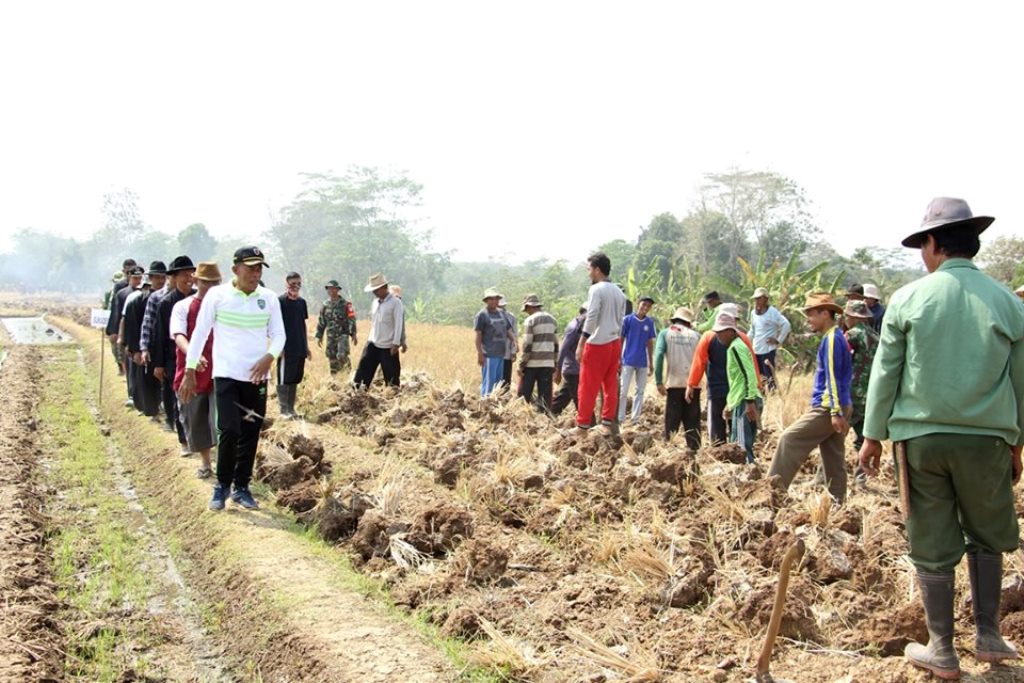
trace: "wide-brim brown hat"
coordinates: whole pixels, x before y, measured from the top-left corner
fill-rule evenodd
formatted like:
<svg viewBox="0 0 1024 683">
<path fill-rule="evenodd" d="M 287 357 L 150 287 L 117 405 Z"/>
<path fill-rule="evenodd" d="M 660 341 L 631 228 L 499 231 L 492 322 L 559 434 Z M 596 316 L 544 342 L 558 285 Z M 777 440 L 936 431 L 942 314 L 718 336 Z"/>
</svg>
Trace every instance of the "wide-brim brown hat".
<svg viewBox="0 0 1024 683">
<path fill-rule="evenodd" d="M 377 273 L 372 275 L 368 283 L 364 288 L 364 292 L 372 292 L 388 285 L 389 283 L 386 277 L 382 273 Z"/>
<path fill-rule="evenodd" d="M 839 314 L 843 314 L 843 308 L 837 304 L 829 293 L 825 292 L 814 292 L 807 295 L 803 309 L 805 313 L 811 310 L 819 308 L 824 308 Z"/>
<path fill-rule="evenodd" d="M 958 198 L 941 197 L 931 200 L 926 210 L 920 229 L 903 240 L 901 244 L 906 247 L 913 248 L 919 248 L 929 232 L 956 227 L 972 227 L 979 235 L 994 222 L 995 218 L 990 216 L 974 216 L 966 201 Z"/>
<path fill-rule="evenodd" d="M 217 262 L 213 261 L 200 262 L 197 266 L 194 277 L 196 280 L 207 281 L 220 281 L 222 278 Z"/>
</svg>

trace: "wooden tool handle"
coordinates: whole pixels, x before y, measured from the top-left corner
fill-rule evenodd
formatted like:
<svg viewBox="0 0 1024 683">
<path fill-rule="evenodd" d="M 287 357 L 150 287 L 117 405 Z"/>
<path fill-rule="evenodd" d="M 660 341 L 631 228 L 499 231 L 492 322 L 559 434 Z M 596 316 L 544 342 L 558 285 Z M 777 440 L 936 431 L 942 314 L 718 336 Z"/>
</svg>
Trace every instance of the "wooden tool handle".
<svg viewBox="0 0 1024 683">
<path fill-rule="evenodd" d="M 772 612 L 767 632 L 760 656 L 757 663 L 756 681 L 770 681 L 769 666 L 774 644 L 780 627 L 787 594 L 790 573 L 793 563 L 803 555 L 805 548 L 803 539 L 799 539 L 789 547 L 783 559 Z"/>
</svg>

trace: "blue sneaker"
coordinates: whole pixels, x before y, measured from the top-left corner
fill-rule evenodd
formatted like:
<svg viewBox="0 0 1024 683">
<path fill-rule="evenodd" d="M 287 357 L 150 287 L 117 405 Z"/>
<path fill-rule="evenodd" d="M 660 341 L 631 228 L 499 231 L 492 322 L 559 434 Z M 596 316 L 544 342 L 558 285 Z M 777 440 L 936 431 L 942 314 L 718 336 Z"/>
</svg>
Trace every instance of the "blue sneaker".
<svg viewBox="0 0 1024 683">
<path fill-rule="evenodd" d="M 248 488 L 236 487 L 234 491 L 231 494 L 231 498 L 234 503 L 248 510 L 254 510 L 259 509 L 259 505 L 252 495 Z"/>
<path fill-rule="evenodd" d="M 220 511 L 224 509 L 230 490 L 230 485 L 224 485 L 220 483 L 216 483 L 213 490 L 213 495 L 208 506 L 210 510 Z"/>
</svg>

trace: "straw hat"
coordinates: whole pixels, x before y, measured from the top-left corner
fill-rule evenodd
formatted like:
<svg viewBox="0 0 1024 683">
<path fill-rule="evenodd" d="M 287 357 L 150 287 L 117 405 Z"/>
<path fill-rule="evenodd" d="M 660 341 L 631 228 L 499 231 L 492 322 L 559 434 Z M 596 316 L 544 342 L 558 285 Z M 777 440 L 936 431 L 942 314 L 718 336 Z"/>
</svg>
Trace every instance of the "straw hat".
<svg viewBox="0 0 1024 683">
<path fill-rule="evenodd" d="M 822 308 L 841 314 L 843 313 L 843 309 L 834 301 L 832 296 L 825 292 L 814 292 L 808 294 L 805 300 L 805 304 L 803 309 L 805 313 L 813 309 Z"/>
<path fill-rule="evenodd" d="M 369 278 L 369 283 L 364 288 L 364 292 L 372 292 L 389 284 L 387 278 L 380 273 L 376 273 Z"/>
<path fill-rule="evenodd" d="M 694 315 L 690 309 L 685 307 L 677 307 L 669 320 L 681 320 L 688 323 L 692 323 Z"/>
</svg>

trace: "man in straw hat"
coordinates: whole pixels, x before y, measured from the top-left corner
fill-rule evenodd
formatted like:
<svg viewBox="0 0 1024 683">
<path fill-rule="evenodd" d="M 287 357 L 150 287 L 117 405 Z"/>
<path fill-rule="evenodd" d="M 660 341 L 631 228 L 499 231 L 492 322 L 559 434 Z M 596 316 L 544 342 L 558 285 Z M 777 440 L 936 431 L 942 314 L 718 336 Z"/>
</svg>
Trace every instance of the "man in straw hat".
<svg viewBox="0 0 1024 683">
<path fill-rule="evenodd" d="M 764 380 L 764 388 L 770 392 L 776 388 L 775 377 L 776 352 L 791 331 L 791 324 L 781 312 L 769 303 L 769 293 L 764 287 L 759 287 L 753 292 L 754 308 L 751 314 L 751 323 L 748 335 L 752 340 L 759 370 Z"/>
<path fill-rule="evenodd" d="M 216 262 L 199 262 L 194 278 L 198 288 L 195 294 L 176 303 L 172 309 L 169 330 L 175 344 L 177 361 L 172 387 L 179 396 L 179 409 L 189 451 L 200 453 L 201 465 L 195 474 L 202 480 L 212 477 L 211 450 L 217 443 L 217 431 L 211 399 L 213 388 L 213 333 L 208 338 L 197 365 L 195 392 L 189 401 L 181 400 L 180 391 L 186 370 L 186 358 L 202 302 L 211 288 L 221 284 L 221 274 Z"/>
<path fill-rule="evenodd" d="M 849 419 L 852 412 L 851 386 L 852 378 L 852 365 L 850 349 L 846 339 L 837 326 L 837 317 L 844 311 L 827 292 L 815 292 L 807 295 L 804 309 L 809 325 L 814 332 L 823 334 L 817 355 L 810 410 L 787 428 L 782 435 L 769 470 L 769 476 L 778 475 L 787 489 L 797 472 L 815 447 L 819 448 L 828 490 L 837 502 L 843 503 L 847 490 L 847 476 L 844 458 L 846 436 L 849 430 Z"/>
<path fill-rule="evenodd" d="M 878 473 L 883 439 L 894 441 L 909 545 L 909 558 L 916 568 L 929 636 L 927 647 L 913 642 L 904 651 L 908 661 L 943 678 L 959 678 L 959 662 L 954 646 L 954 571 L 966 551 L 976 633 L 974 654 L 979 661 L 992 662 L 1018 658 L 1017 650 L 1000 636 L 1002 555 L 1019 547 L 1013 488 L 1021 473 L 1021 448 L 1024 443 L 1024 311 L 1011 292 L 978 269 L 972 260 L 980 248 L 979 236 L 995 219 L 973 215 L 965 200 L 941 197 L 930 202 L 920 229 L 902 241 L 903 247 L 918 248 L 929 275 L 898 289 L 890 299 L 869 385 L 861 462 L 870 477 Z"/>
<path fill-rule="evenodd" d="M 488 288 L 481 299 L 485 305 L 477 314 L 474 319 L 475 345 L 477 353 L 477 362 L 481 369 L 481 396 L 487 396 L 502 384 L 503 380 L 506 355 L 509 345 L 515 344 L 508 315 L 498 307 L 502 296 L 496 288 Z"/>
<path fill-rule="evenodd" d="M 371 277 L 363 291 L 373 293 L 374 299 L 371 308 L 371 327 L 353 381 L 356 386 L 367 388 L 372 383 L 378 367 L 380 367 L 385 383 L 390 386 L 400 386 L 400 371 L 399 354 L 403 343 L 404 321 L 404 306 L 402 300 L 390 292 L 388 279 L 378 272 Z"/>
<path fill-rule="evenodd" d="M 538 409 L 544 412 L 550 412 L 552 399 L 553 378 L 558 352 L 557 322 L 553 316 L 542 309 L 543 305 L 538 296 L 530 293 L 524 300 L 521 310 L 528 315 L 523 324 L 522 351 L 519 362 L 520 387 L 518 395 L 528 402 L 533 400 L 534 386 L 537 392 L 535 403 Z"/>
<path fill-rule="evenodd" d="M 666 441 L 683 426 L 686 444 L 690 451 L 697 451 L 701 445 L 700 428 L 700 399 L 699 390 L 687 400 L 686 393 L 688 377 L 700 336 L 692 327 L 694 316 L 690 309 L 678 306 L 670 318 L 670 325 L 659 333 L 656 341 L 654 355 L 654 374 L 657 391 L 666 398 L 664 425 L 664 433 Z"/>
<path fill-rule="evenodd" d="M 731 420 L 730 442 L 741 444 L 745 451 L 747 463 L 754 463 L 754 454 L 753 447 L 763 402 L 759 388 L 753 352 L 745 342 L 741 339 L 735 316 L 727 312 L 720 312 L 711 331 L 715 334 L 719 343 L 726 348 L 726 365 L 729 388 L 723 413 L 723 418 Z"/>
<path fill-rule="evenodd" d="M 209 506 L 210 510 L 223 510 L 229 495 L 234 503 L 246 509 L 258 509 L 259 505 L 250 492 L 249 485 L 267 402 L 267 386 L 273 361 L 282 353 L 286 338 L 277 294 L 259 284 L 265 267 L 269 268 L 262 251 L 255 245 L 235 250 L 232 271 L 235 276 L 232 282 L 211 288 L 202 301 L 186 358 L 186 371 L 179 390 L 181 400 L 187 402 L 195 395 L 198 382 L 198 371 L 208 337 L 213 334 L 213 375 L 216 416 L 219 437 L 216 482 Z"/>
</svg>

